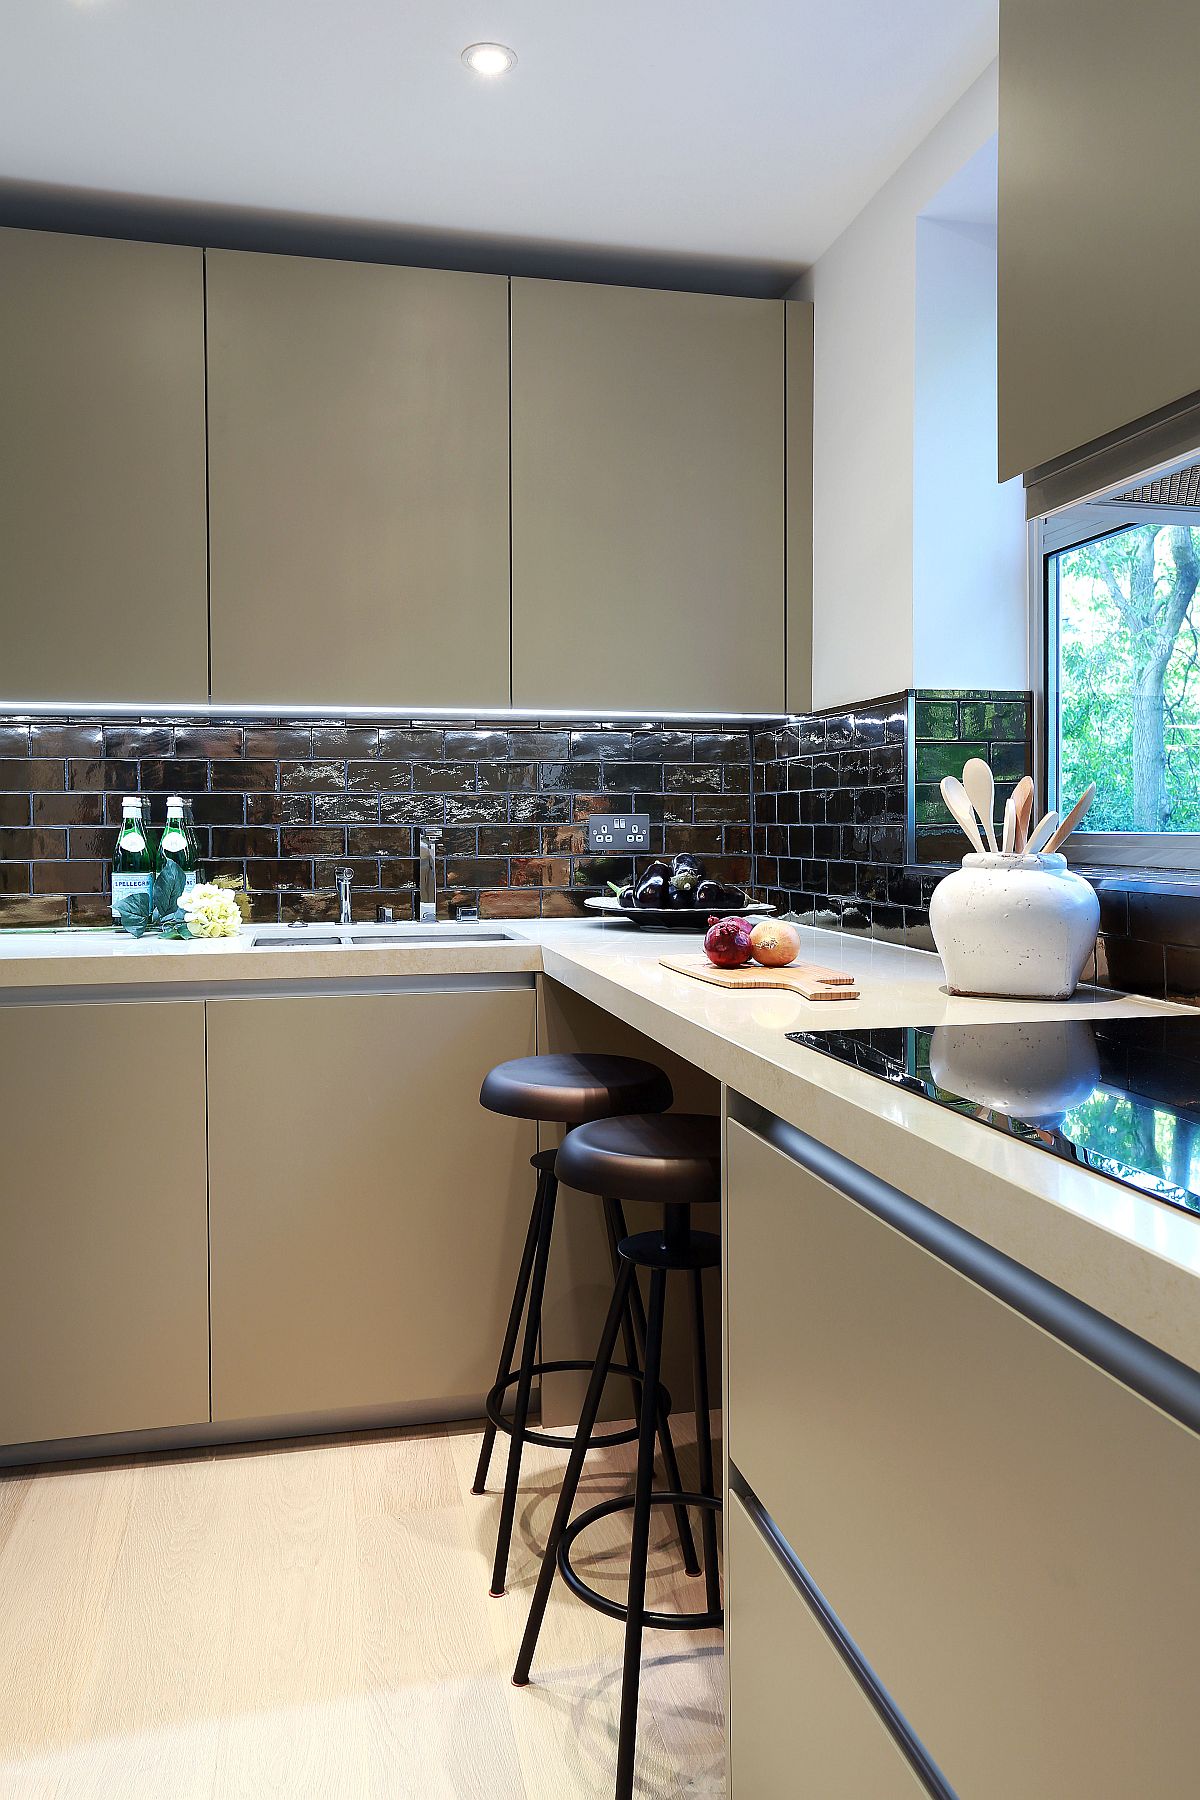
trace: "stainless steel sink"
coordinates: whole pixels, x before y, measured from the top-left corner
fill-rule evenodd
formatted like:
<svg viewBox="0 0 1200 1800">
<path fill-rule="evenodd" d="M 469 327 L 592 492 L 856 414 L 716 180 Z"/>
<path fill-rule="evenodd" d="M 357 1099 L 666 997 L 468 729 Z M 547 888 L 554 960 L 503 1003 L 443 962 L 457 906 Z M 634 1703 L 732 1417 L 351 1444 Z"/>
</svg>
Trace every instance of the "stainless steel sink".
<svg viewBox="0 0 1200 1800">
<path fill-rule="evenodd" d="M 322 945 L 342 948 L 344 942 L 340 935 L 327 933 L 315 934 L 298 933 L 286 935 L 278 933 L 266 934 L 256 934 L 253 939 L 253 948 L 297 948 L 310 949 Z"/>
<path fill-rule="evenodd" d="M 423 928 L 392 928 L 355 933 L 350 930 L 339 932 L 299 925 L 285 929 L 254 934 L 253 942 L 254 949 L 310 949 L 321 946 L 343 949 L 349 947 L 392 946 L 410 944 L 490 944 L 515 941 L 510 933 L 502 931 L 484 931 L 435 925 Z"/>
<path fill-rule="evenodd" d="M 383 944 L 426 944 L 430 943 L 483 944 L 514 941 L 511 934 L 501 931 L 458 930 L 446 927 L 433 926 L 425 929 L 382 931 L 359 935 L 351 934 L 348 940 L 351 945 L 364 947 Z"/>
</svg>

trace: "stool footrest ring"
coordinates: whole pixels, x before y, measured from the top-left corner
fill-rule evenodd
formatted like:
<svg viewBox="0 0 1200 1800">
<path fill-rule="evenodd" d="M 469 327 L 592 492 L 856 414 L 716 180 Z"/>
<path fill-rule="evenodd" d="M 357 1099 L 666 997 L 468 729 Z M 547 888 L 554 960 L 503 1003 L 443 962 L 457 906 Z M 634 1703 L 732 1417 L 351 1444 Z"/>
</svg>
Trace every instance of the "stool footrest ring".
<svg viewBox="0 0 1200 1800">
<path fill-rule="evenodd" d="M 515 1385 L 519 1378 L 519 1371 L 492 1387 L 485 1399 L 485 1416 L 499 1432 L 512 1436 L 513 1420 L 503 1412 L 501 1403 L 506 1390 Z M 526 1442 L 550 1448 L 569 1451 L 574 1448 L 577 1434 L 574 1429 L 559 1434 L 527 1426 L 523 1435 Z M 572 1372 L 591 1375 L 594 1364 L 584 1358 L 535 1362 L 533 1376 Z M 617 1446 L 636 1441 L 640 1429 L 636 1422 L 621 1429 L 592 1435 L 587 1442 L 588 1450 Z M 644 1379 L 642 1371 L 623 1363 L 614 1363 L 609 1365 L 606 1378 L 619 1377 L 639 1383 Z M 659 1389 L 666 1411 L 670 1414 L 672 1403 L 669 1390 L 660 1382 Z"/>
<path fill-rule="evenodd" d="M 570 1554 L 575 1538 L 601 1519 L 634 1508 L 636 1498 L 630 1493 L 601 1503 L 579 1514 L 566 1528 L 557 1552 L 557 1565 L 566 1585 L 581 1601 L 610 1618 L 625 1622 L 628 1615 L 627 1605 L 602 1594 L 583 1581 L 571 1565 Z M 669 1613 L 645 1610 L 642 1623 L 649 1629 L 678 1630 L 723 1629 L 724 1608 L 713 1611 Z M 688 1506 L 720 1512 L 723 1502 L 717 1497 L 697 1492 L 656 1489 L 651 1496 L 651 1506 Z"/>
</svg>

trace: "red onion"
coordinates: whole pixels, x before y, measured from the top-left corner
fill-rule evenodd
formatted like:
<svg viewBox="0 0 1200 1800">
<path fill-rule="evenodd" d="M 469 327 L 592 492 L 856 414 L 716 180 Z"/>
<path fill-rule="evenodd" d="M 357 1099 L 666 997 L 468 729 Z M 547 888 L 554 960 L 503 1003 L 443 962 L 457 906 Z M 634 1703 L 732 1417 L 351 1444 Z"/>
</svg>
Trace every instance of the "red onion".
<svg viewBox="0 0 1200 1800">
<path fill-rule="evenodd" d="M 717 918 L 712 916 L 704 940 L 704 950 L 710 962 L 720 968 L 735 968 L 747 963 L 751 956 L 751 923 L 745 919 L 738 917 Z"/>
</svg>

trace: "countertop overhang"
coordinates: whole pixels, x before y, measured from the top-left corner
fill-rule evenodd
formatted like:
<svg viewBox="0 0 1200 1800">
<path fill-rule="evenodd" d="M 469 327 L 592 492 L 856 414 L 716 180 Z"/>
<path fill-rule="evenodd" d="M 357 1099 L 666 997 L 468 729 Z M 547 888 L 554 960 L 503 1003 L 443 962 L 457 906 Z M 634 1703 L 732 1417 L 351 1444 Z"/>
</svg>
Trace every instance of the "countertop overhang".
<svg viewBox="0 0 1200 1800">
<path fill-rule="evenodd" d="M 948 995 L 937 957 L 876 941 L 804 929 L 803 957 L 855 973 L 862 997 L 832 1006 L 774 990 L 733 992 L 701 984 L 661 966 L 659 957 L 679 951 L 678 937 L 633 930 L 623 922 L 497 920 L 489 928 L 507 933 L 507 941 L 394 943 L 355 947 L 255 948 L 251 938 L 179 944 L 112 933 L 0 933 L 0 1004 L 17 1005 L 53 998 L 152 998 L 156 988 L 183 997 L 263 988 L 402 982 L 413 978 L 539 974 L 569 989 L 713 1076 L 731 1093 L 805 1131 L 1193 1367 L 1200 1368 L 1200 1220 L 1041 1152 L 788 1041 L 786 1032 L 853 1025 L 864 1028 L 1057 1018 L 1088 1019 L 1186 1010 L 1088 988 L 1064 1004 L 972 999 Z"/>
</svg>

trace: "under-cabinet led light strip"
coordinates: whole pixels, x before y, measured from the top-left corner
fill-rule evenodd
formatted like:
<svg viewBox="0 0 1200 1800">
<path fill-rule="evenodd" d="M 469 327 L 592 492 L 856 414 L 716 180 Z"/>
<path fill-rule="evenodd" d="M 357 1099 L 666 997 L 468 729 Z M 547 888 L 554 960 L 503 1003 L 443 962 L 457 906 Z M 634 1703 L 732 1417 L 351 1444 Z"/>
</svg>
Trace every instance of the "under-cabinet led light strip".
<svg viewBox="0 0 1200 1800">
<path fill-rule="evenodd" d="M 449 719 L 482 719 L 513 722 L 549 720 L 658 723 L 671 722 L 770 724 L 801 716 L 778 712 L 745 712 L 705 709 L 680 710 L 626 709 L 605 706 L 564 708 L 473 706 L 368 706 L 333 703 L 322 706 L 290 702 L 242 704 L 220 704 L 209 701 L 129 701 L 0 699 L 0 715 L 86 714 L 105 717 L 126 716 L 363 718 L 425 721 Z"/>
</svg>

